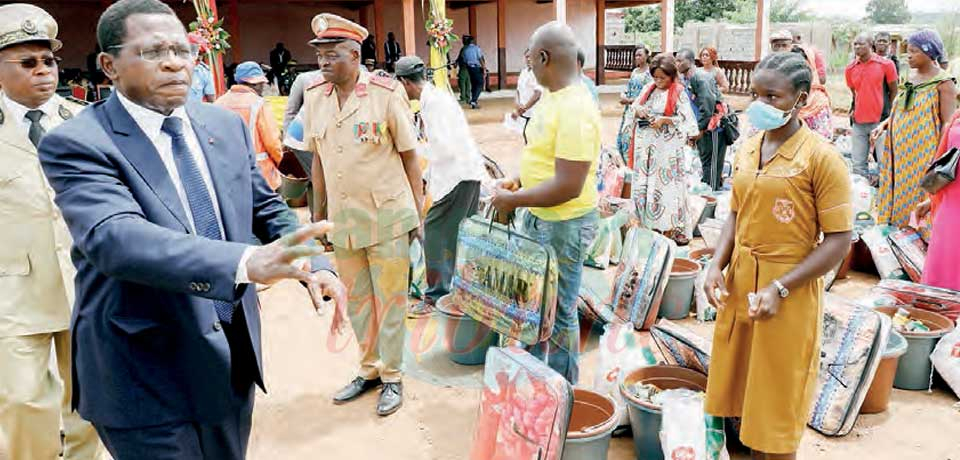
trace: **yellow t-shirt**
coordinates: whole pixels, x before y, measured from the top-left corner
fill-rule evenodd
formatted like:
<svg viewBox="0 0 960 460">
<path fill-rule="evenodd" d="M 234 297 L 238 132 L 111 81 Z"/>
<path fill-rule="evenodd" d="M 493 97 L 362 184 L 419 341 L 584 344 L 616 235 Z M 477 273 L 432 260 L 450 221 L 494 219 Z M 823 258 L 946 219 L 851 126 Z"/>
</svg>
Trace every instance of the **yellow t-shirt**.
<svg viewBox="0 0 960 460">
<path fill-rule="evenodd" d="M 596 172 L 600 146 L 600 135 L 601 117 L 598 107 L 588 89 L 583 84 L 573 84 L 559 91 L 545 93 L 537 106 L 536 111 L 527 128 L 527 144 L 522 153 L 520 168 L 521 183 L 524 188 L 531 188 L 555 176 L 555 159 L 590 162 L 590 167 L 580 195 L 576 198 L 560 205 L 547 208 L 529 208 L 535 216 L 548 221 L 570 220 L 584 215 L 596 208 L 597 201 Z"/>
</svg>

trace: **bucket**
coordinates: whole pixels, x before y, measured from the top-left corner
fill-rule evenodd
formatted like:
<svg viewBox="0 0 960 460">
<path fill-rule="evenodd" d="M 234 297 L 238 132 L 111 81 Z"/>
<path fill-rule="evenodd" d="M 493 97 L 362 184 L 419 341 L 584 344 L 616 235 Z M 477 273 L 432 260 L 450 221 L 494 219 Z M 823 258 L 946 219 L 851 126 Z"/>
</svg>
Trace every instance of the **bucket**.
<svg viewBox="0 0 960 460">
<path fill-rule="evenodd" d="M 900 333 L 891 330 L 888 341 L 872 383 L 866 395 L 860 410 L 860 414 L 872 414 L 884 412 L 888 406 L 899 359 L 907 350 L 907 341 Z"/>
<path fill-rule="evenodd" d="M 664 292 L 658 315 L 660 317 L 675 320 L 683 319 L 689 316 L 694 293 L 695 280 L 701 268 L 699 263 L 689 259 L 677 258 L 673 263 L 670 276 Z"/>
<path fill-rule="evenodd" d="M 697 262 L 701 264 L 701 269 L 706 267 L 708 261 L 712 260 L 715 250 L 712 248 L 703 248 L 697 250 L 691 251 L 689 257 L 692 260 Z"/>
<path fill-rule="evenodd" d="M 925 390 L 929 388 L 932 369 L 932 364 L 930 356 L 941 337 L 953 330 L 954 324 L 950 319 L 940 314 L 911 307 L 900 307 L 907 310 L 911 318 L 919 320 L 931 330 L 927 332 L 900 332 L 907 341 L 907 351 L 899 358 L 893 384 L 894 388 L 909 390 Z M 893 317 L 897 311 L 897 307 L 877 307 L 876 311 Z"/>
<path fill-rule="evenodd" d="M 290 207 L 302 207 L 307 205 L 307 199 L 306 192 L 310 179 L 301 164 L 294 154 L 285 153 L 278 167 L 281 177 L 281 184 L 278 191 L 280 195 Z"/>
<path fill-rule="evenodd" d="M 626 375 L 621 384 L 620 390 L 627 404 L 628 415 L 630 420 L 635 452 L 635 458 L 647 460 L 663 460 L 663 452 L 661 446 L 660 437 L 662 414 L 660 407 L 636 398 L 628 388 L 638 382 L 653 384 L 663 390 L 684 388 L 695 390 L 705 391 L 707 384 L 707 377 L 703 374 L 680 366 L 659 365 L 639 368 Z"/>
<path fill-rule="evenodd" d="M 565 443 L 561 460 L 583 460 L 606 459 L 612 433 L 617 426 L 618 419 L 614 400 L 608 396 L 582 389 L 574 389 L 574 402 Z"/>
<path fill-rule="evenodd" d="M 463 365 L 479 365 L 484 363 L 488 348 L 497 343 L 497 335 L 488 327 L 465 314 L 455 305 L 450 302 L 452 296 L 448 295 L 440 298 L 437 302 L 436 307 L 439 313 L 445 332 L 447 350 L 451 361 Z"/>
</svg>

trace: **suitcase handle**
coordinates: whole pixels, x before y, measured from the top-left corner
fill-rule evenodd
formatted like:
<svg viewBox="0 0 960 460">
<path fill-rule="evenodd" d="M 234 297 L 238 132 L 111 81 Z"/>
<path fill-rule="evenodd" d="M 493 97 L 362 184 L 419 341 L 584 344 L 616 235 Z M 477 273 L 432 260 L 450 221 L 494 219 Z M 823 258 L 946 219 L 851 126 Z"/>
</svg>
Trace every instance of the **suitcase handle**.
<svg viewBox="0 0 960 460">
<path fill-rule="evenodd" d="M 508 240 L 512 238 L 513 234 L 516 230 L 514 223 L 515 212 L 510 212 L 507 216 L 507 222 L 506 227 Z M 488 229 L 488 233 L 492 232 L 494 222 L 497 222 L 498 212 L 495 208 L 491 207 L 491 212 Z"/>
<path fill-rule="evenodd" d="M 842 369 L 848 365 L 847 363 L 833 363 L 831 364 L 827 364 L 827 371 L 830 376 L 834 379 L 844 388 L 848 388 L 848 385 L 835 373 L 834 369 L 838 367 Z"/>
</svg>

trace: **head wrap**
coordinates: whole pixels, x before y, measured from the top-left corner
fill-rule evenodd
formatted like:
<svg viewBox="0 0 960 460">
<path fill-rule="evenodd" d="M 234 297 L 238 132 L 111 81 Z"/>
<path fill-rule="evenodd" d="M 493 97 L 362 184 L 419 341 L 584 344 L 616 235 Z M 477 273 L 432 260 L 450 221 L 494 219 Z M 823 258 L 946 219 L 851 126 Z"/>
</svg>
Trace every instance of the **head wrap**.
<svg viewBox="0 0 960 460">
<path fill-rule="evenodd" d="M 913 46 L 921 50 L 932 60 L 936 63 L 944 56 L 944 45 L 939 35 L 936 31 L 929 29 L 923 29 L 911 34 L 908 38 L 908 43 Z"/>
</svg>

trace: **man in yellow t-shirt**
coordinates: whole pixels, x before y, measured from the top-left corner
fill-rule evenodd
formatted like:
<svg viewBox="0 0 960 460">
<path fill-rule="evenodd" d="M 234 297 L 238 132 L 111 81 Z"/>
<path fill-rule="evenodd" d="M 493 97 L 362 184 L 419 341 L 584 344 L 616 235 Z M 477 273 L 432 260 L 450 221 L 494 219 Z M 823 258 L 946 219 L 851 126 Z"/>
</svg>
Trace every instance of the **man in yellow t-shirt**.
<svg viewBox="0 0 960 460">
<path fill-rule="evenodd" d="M 576 301 L 579 290 L 586 249 L 595 236 L 598 217 L 596 209 L 597 195 L 595 176 L 600 145 L 600 112 L 590 92 L 581 82 L 576 57 L 579 48 L 571 28 L 553 21 L 539 28 L 532 37 L 530 58 L 533 71 L 538 81 L 546 90 L 527 129 L 528 143 L 522 152 L 520 177 L 500 181 L 491 203 L 503 214 L 524 206 L 530 211 L 523 223 L 523 229 L 529 236 L 553 247 L 558 258 L 559 275 L 557 315 L 549 347 L 546 343 L 533 347 L 530 353 L 541 357 L 547 352 L 549 365 L 575 385 L 578 378 L 579 330 Z"/>
</svg>

